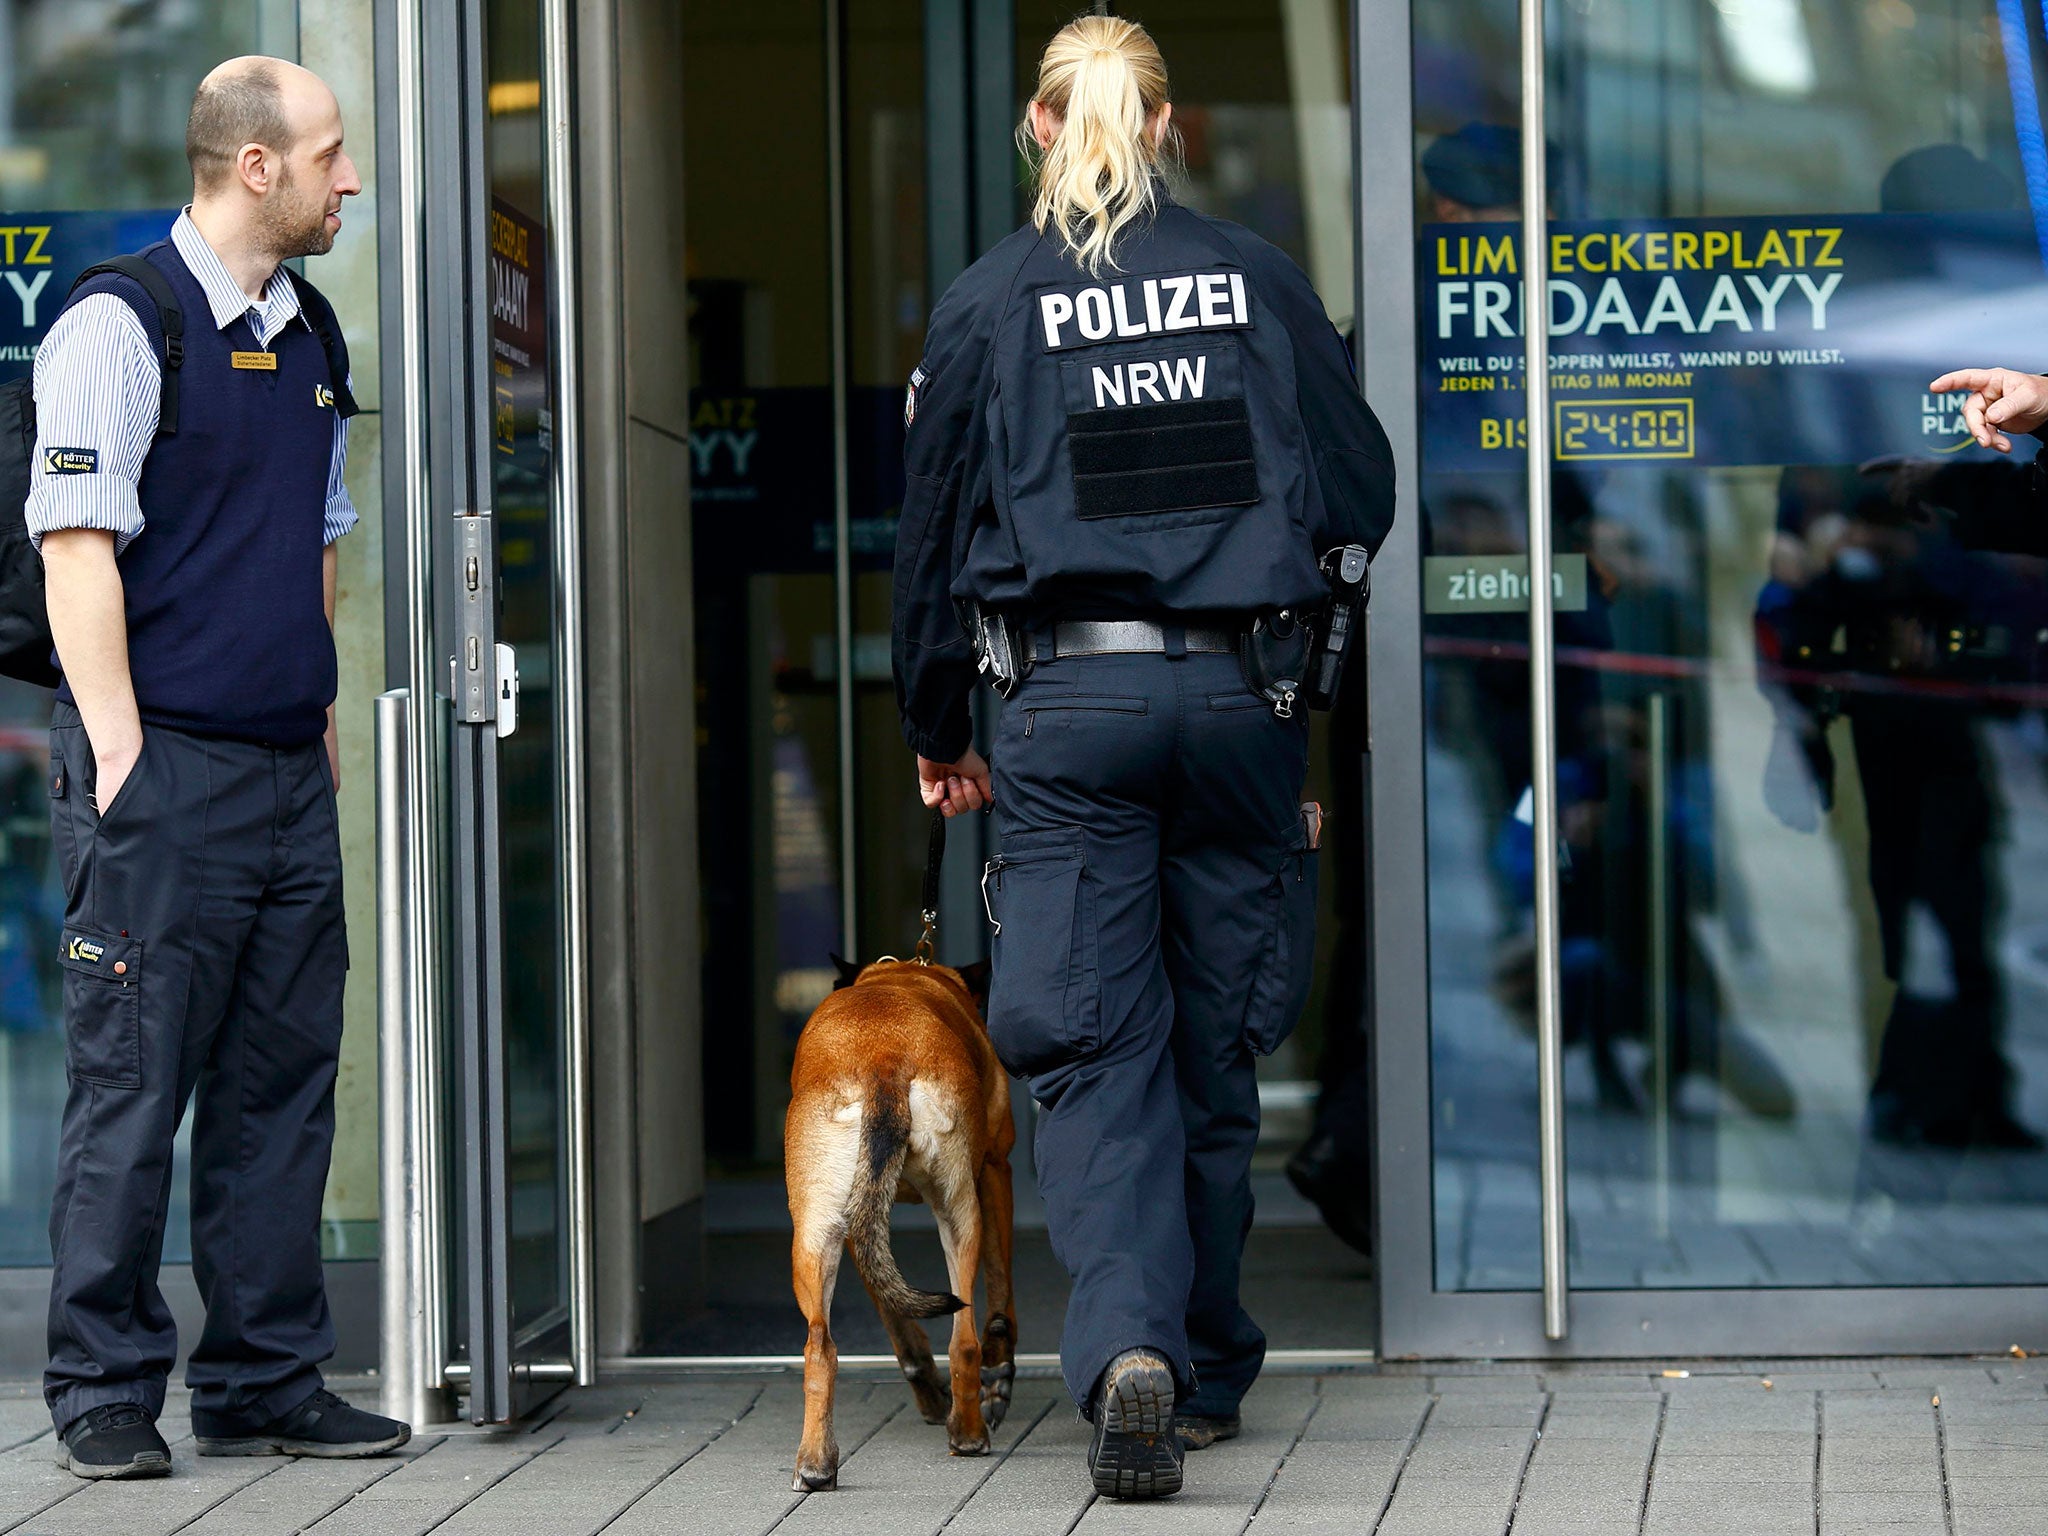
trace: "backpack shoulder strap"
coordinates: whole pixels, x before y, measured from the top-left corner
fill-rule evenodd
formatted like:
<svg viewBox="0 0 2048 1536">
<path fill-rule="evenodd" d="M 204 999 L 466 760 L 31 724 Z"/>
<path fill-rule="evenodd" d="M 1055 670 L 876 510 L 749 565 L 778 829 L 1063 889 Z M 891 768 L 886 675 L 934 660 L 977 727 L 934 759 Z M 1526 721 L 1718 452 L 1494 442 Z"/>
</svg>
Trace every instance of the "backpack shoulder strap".
<svg viewBox="0 0 2048 1536">
<path fill-rule="evenodd" d="M 329 364 L 331 388 L 335 399 L 335 411 L 341 420 L 357 415 L 359 408 L 349 387 L 349 368 L 348 355 L 337 318 L 329 302 L 311 282 L 287 266 L 286 271 L 298 295 L 302 311 L 321 342 Z"/>
<path fill-rule="evenodd" d="M 164 339 L 158 434 L 173 434 L 178 430 L 179 375 L 184 355 L 182 305 L 162 272 L 142 254 L 130 254 L 114 257 L 87 268 L 73 284 L 73 293 L 94 277 L 109 275 L 124 277 L 142 288 L 155 306 L 157 322 Z"/>
</svg>

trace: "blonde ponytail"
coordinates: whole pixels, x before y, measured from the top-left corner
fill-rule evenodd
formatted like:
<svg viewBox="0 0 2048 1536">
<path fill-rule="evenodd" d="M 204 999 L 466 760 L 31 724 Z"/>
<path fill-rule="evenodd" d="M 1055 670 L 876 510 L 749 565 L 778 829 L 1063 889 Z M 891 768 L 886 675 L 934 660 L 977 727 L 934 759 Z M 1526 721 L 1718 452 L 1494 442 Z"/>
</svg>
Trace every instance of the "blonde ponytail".
<svg viewBox="0 0 2048 1536">
<path fill-rule="evenodd" d="M 1156 121 L 1168 102 L 1168 76 L 1162 55 L 1142 25 L 1117 17 L 1081 16 L 1052 38 L 1042 57 L 1034 100 L 1060 124 L 1052 144 L 1041 152 L 1028 115 L 1018 131 L 1019 147 L 1034 160 L 1037 191 L 1031 219 L 1041 232 L 1056 231 L 1065 249 L 1092 275 L 1099 275 L 1105 261 L 1114 268 L 1113 243 L 1128 224 L 1152 212 L 1156 204 L 1155 181 L 1178 143 L 1178 132 L 1159 133 Z"/>
</svg>

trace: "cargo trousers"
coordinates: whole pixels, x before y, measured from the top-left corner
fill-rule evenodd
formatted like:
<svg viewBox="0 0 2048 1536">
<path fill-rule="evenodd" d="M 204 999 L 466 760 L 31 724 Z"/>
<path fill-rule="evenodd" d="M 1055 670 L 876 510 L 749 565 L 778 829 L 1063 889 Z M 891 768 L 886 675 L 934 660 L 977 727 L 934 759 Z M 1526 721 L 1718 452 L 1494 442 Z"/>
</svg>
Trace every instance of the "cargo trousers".
<svg viewBox="0 0 2048 1536">
<path fill-rule="evenodd" d="M 335 1347 L 320 1253 L 320 1215 L 330 1161 L 347 955 L 335 798 L 323 743 L 275 748 L 145 726 L 141 758 L 103 816 L 94 807 L 97 765 L 76 709 L 60 702 L 52 719 L 50 785 L 53 838 L 67 897 L 61 952 L 68 1084 L 50 1229 L 53 1254 L 45 1395 L 58 1431 L 96 1405 L 131 1402 L 158 1414 L 177 1351 L 176 1329 L 157 1282 L 171 1200 L 173 1140 L 188 1103 L 195 1102 L 190 1177 L 193 1269 L 207 1314 L 187 1365 L 194 1409 L 257 1426 L 290 1411 L 323 1385 L 318 1366 Z"/>
<path fill-rule="evenodd" d="M 1241 1262 L 1254 1211 L 1249 1169 L 1260 1126 L 1255 1060 L 1276 1048 L 1298 1019 L 1311 982 L 1317 869 L 1299 804 L 1307 757 L 1307 720 L 1282 720 L 1246 684 L 1234 655 L 1091 655 L 1040 662 L 1005 705 L 992 756 L 1001 853 L 985 869 L 984 896 L 995 931 L 989 1027 L 999 1058 L 1028 1084 L 1039 1111 L 1034 1152 L 1053 1250 L 1074 1281 L 1060 1348 L 1065 1385 L 1086 1414 L 1103 1369 L 1124 1349 L 1149 1345 L 1173 1365 L 1182 1413 L 1230 1415 L 1262 1368 L 1266 1339 L 1239 1299 Z"/>
</svg>

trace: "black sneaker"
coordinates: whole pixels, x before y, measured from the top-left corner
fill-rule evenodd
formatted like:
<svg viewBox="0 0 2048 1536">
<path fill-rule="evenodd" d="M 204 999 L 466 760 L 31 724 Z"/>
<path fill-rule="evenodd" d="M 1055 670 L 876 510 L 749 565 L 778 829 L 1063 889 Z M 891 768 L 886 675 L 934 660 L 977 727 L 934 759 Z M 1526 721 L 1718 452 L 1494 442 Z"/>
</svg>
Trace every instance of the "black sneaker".
<svg viewBox="0 0 2048 1536">
<path fill-rule="evenodd" d="M 1088 1459 L 1094 1486 L 1100 1495 L 1121 1499 L 1144 1499 L 1168 1496 L 1182 1488 L 1184 1451 L 1174 1426 L 1175 1381 L 1168 1363 L 1152 1350 L 1133 1348 L 1116 1357 L 1105 1372 L 1095 1405 L 1093 1438 Z"/>
<path fill-rule="evenodd" d="M 97 1406 L 86 1411 L 67 1428 L 62 1438 L 66 1447 L 65 1467 L 78 1477 L 90 1479 L 124 1479 L 167 1476 L 171 1470 L 170 1452 L 148 1411 L 139 1405 L 120 1403 Z"/>
<path fill-rule="evenodd" d="M 1241 1417 L 1236 1414 L 1221 1416 L 1190 1414 L 1180 1414 L 1175 1417 L 1175 1429 L 1183 1449 L 1191 1452 L 1205 1449 L 1218 1442 L 1237 1439 L 1241 1432 Z"/>
<path fill-rule="evenodd" d="M 391 1452 L 406 1443 L 412 1434 L 408 1424 L 353 1407 L 333 1392 L 321 1388 L 294 1410 L 262 1427 L 248 1428 L 227 1417 L 198 1410 L 193 1411 L 196 1446 L 200 1456 L 248 1456 L 289 1455 L 341 1459 L 371 1457 Z"/>
</svg>

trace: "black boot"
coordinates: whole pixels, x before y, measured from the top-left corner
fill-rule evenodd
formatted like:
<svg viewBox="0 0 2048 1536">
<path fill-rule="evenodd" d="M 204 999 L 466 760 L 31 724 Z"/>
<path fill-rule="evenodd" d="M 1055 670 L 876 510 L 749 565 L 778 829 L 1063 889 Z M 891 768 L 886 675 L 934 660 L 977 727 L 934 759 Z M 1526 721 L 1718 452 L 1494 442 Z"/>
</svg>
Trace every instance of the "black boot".
<svg viewBox="0 0 2048 1536">
<path fill-rule="evenodd" d="M 1117 1356 L 1104 1373 L 1094 1407 L 1094 1436 L 1088 1459 L 1094 1486 L 1101 1495 L 1121 1499 L 1148 1499 L 1174 1494 L 1183 1482 L 1183 1450 L 1173 1422 L 1176 1387 L 1170 1366 L 1159 1354 L 1147 1349 L 1131 1349 Z"/>
</svg>

